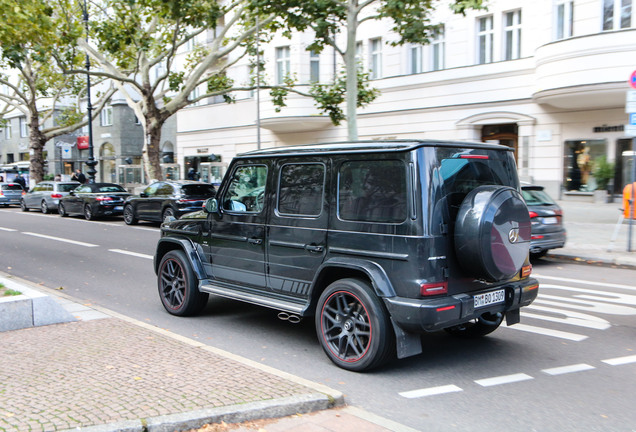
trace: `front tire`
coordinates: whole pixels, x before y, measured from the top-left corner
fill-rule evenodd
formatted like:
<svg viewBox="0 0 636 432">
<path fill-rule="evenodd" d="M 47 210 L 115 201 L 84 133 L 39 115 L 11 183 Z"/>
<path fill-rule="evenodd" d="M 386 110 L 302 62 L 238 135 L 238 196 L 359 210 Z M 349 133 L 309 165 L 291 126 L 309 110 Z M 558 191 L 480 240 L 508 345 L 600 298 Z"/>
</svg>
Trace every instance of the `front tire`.
<svg viewBox="0 0 636 432">
<path fill-rule="evenodd" d="M 41 205 L 40 207 L 43 214 L 47 214 L 49 213 L 49 209 L 48 205 L 45 200 L 42 200 Z"/>
<path fill-rule="evenodd" d="M 449 328 L 443 329 L 448 333 L 452 335 L 464 338 L 473 338 L 482 337 L 493 332 L 501 325 L 504 316 L 503 313 L 485 313 L 475 320 Z"/>
<path fill-rule="evenodd" d="M 197 279 L 190 265 L 184 252 L 180 250 L 174 250 L 167 253 L 162 259 L 159 267 L 158 276 L 158 289 L 160 298 L 164 307 L 170 314 L 180 316 L 187 316 L 196 315 L 207 305 L 208 293 L 201 293 L 198 289 Z"/>
<path fill-rule="evenodd" d="M 375 294 L 368 283 L 358 279 L 341 279 L 329 285 L 320 297 L 316 311 L 315 324 L 318 337 L 325 353 L 336 365 L 344 369 L 354 371 L 363 371 L 381 366 L 391 359 L 395 353 L 395 340 L 388 314 L 380 300 Z"/>
<path fill-rule="evenodd" d="M 58 206 L 58 212 L 61 217 L 66 217 L 68 214 L 65 209 L 64 204 L 60 203 Z"/>
<path fill-rule="evenodd" d="M 24 212 L 28 212 L 29 210 L 29 209 L 26 204 L 23 198 L 20 202 L 20 206 L 22 211 Z"/>
<path fill-rule="evenodd" d="M 137 224 L 138 220 L 135 215 L 134 209 L 133 209 L 132 205 L 127 205 L 124 207 L 123 214 L 124 220 L 127 225 L 133 225 Z"/>
</svg>

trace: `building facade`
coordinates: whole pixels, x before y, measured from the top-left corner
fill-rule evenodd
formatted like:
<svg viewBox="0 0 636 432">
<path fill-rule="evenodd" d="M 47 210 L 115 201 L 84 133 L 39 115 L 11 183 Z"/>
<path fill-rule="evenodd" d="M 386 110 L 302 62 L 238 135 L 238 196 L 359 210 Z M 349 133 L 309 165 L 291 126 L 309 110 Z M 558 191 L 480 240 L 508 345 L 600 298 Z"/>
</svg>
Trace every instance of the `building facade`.
<svg viewBox="0 0 636 432">
<path fill-rule="evenodd" d="M 396 37 L 390 33 L 390 22 L 365 22 L 358 29 L 358 57 L 372 78 L 371 84 L 382 92 L 370 105 L 358 111 L 358 139 L 422 138 L 497 142 L 514 148 L 520 177 L 548 187 L 550 194 L 588 194 L 598 187 L 592 170 L 602 156 L 617 165 L 612 187 L 618 192 L 627 181 L 624 156 L 631 148 L 631 138 L 624 133 L 626 93 L 629 89 L 628 79 L 636 66 L 636 19 L 632 12 L 632 0 L 540 0 L 530 3 L 520 0 L 492 0 L 487 10 L 471 11 L 464 16 L 453 14 L 445 4 L 436 10 L 434 23 L 442 24 L 440 31 L 427 46 L 412 45 L 390 46 Z M 258 99 L 255 92 L 234 95 L 238 101 L 229 105 L 216 100 L 181 110 L 177 115 L 176 161 L 183 167 L 206 160 L 229 161 L 235 154 L 258 148 L 346 140 L 346 125 L 335 126 L 315 109 L 312 99 L 294 95 L 289 97 L 285 109 L 275 112 L 267 90 L 260 90 Z M 278 37 L 264 48 L 268 82 L 276 82 L 288 73 L 297 78 L 301 86 L 317 80 L 327 84 L 340 69 L 340 60 L 330 48 L 316 54 L 305 49 L 312 41 L 312 34 L 296 33 L 290 39 Z M 232 70 L 238 82 L 248 76 L 249 65 L 239 62 Z"/>
</svg>

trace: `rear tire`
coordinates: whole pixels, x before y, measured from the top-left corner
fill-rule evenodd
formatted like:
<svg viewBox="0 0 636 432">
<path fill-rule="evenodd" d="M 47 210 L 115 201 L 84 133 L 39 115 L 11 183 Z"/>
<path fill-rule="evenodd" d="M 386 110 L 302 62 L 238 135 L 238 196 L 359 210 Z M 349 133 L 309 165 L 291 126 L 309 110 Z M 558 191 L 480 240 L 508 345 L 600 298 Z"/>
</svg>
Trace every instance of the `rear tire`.
<svg viewBox="0 0 636 432">
<path fill-rule="evenodd" d="M 329 285 L 320 297 L 316 311 L 315 324 L 318 337 L 323 349 L 327 355 L 337 366 L 350 371 L 363 371 L 378 367 L 389 361 L 395 354 L 395 342 L 393 330 L 385 308 L 368 283 L 358 279 L 340 279 Z"/>
<path fill-rule="evenodd" d="M 89 221 L 94 219 L 94 215 L 90 205 L 86 204 L 84 207 L 84 215 L 85 219 Z"/>
<path fill-rule="evenodd" d="M 174 210 L 170 207 L 165 208 L 162 215 L 162 222 L 167 222 L 166 218 L 170 217 L 177 219 L 176 218 Z"/>
<path fill-rule="evenodd" d="M 174 250 L 169 252 L 162 258 L 158 272 L 158 289 L 160 298 L 164 307 L 170 314 L 178 316 L 190 316 L 198 314 L 207 304 L 208 297 L 208 293 L 201 293 L 198 289 L 198 281 L 184 252 L 180 250 Z"/>
</svg>

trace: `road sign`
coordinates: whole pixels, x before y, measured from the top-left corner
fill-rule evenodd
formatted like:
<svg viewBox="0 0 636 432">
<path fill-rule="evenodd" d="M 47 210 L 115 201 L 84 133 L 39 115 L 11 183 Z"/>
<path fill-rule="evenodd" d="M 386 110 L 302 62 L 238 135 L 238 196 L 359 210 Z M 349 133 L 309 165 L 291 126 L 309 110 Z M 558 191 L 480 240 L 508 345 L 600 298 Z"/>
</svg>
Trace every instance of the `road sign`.
<svg viewBox="0 0 636 432">
<path fill-rule="evenodd" d="M 636 71 L 633 71 L 631 75 L 629 81 L 630 86 L 635 89 L 636 89 Z"/>
<path fill-rule="evenodd" d="M 636 113 L 630 113 L 629 116 L 629 124 L 632 125 L 636 125 Z"/>
<path fill-rule="evenodd" d="M 624 134 L 627 136 L 636 137 L 636 125 L 634 124 L 629 124 L 624 126 Z"/>
</svg>

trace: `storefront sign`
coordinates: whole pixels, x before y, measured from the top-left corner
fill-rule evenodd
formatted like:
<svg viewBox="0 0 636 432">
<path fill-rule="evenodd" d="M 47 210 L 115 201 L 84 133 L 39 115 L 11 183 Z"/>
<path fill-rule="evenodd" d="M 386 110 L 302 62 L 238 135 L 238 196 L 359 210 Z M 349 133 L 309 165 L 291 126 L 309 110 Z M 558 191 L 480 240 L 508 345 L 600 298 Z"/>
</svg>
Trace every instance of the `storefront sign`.
<svg viewBox="0 0 636 432">
<path fill-rule="evenodd" d="M 88 136 L 78 136 L 77 139 L 77 147 L 79 150 L 88 149 L 89 147 L 89 143 Z"/>
<path fill-rule="evenodd" d="M 624 125 L 617 125 L 613 126 L 605 125 L 601 125 L 603 126 L 598 126 L 593 128 L 593 132 L 595 133 L 614 132 L 623 132 L 624 130 Z"/>
<path fill-rule="evenodd" d="M 197 150 L 197 154 L 207 154 L 209 153 L 209 149 L 207 148 L 198 148 Z"/>
</svg>

